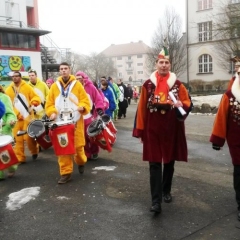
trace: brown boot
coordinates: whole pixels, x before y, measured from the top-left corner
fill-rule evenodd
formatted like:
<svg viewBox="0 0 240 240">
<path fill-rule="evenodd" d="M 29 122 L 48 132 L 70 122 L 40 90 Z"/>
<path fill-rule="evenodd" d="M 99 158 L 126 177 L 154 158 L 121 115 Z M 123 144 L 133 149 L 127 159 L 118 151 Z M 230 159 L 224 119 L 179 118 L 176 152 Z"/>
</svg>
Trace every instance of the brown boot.
<svg viewBox="0 0 240 240">
<path fill-rule="evenodd" d="M 60 179 L 58 180 L 58 184 L 64 184 L 71 180 L 71 174 L 65 174 L 67 175 L 62 175 Z"/>
</svg>

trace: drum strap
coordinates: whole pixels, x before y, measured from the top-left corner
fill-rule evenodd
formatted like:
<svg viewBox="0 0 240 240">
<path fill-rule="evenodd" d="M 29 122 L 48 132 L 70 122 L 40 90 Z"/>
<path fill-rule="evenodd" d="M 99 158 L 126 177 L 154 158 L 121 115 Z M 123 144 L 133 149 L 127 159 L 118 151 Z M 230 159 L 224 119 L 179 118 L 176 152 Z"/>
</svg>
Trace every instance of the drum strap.
<svg viewBox="0 0 240 240">
<path fill-rule="evenodd" d="M 25 103 L 22 99 L 20 95 L 18 93 L 17 97 L 27 112 L 29 112 L 29 110 Z M 15 92 L 14 88 L 13 89 Z"/>
</svg>

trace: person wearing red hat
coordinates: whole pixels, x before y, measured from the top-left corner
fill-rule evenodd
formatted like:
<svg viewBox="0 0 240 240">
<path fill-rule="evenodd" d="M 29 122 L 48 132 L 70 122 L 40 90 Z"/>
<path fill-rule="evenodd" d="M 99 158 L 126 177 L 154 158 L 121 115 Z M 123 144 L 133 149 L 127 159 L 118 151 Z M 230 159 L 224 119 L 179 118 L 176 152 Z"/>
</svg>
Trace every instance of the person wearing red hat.
<svg viewBox="0 0 240 240">
<path fill-rule="evenodd" d="M 174 170 L 174 165 L 175 161 L 187 161 L 187 146 L 185 132 L 184 120 L 188 114 L 182 116 L 178 109 L 180 108 L 188 112 L 191 106 L 191 102 L 187 90 L 181 82 L 177 78 L 175 74 L 170 71 L 171 64 L 169 58 L 167 49 L 163 48 L 156 61 L 156 66 L 157 70 L 153 72 L 148 80 L 143 84 L 136 114 L 133 132 L 133 136 L 141 139 L 143 146 L 143 161 L 149 161 L 150 177 L 151 200 L 152 204 L 150 210 L 151 212 L 160 213 L 161 211 L 162 196 L 165 203 L 170 203 L 172 200 L 171 189 Z M 172 101 L 170 94 L 174 95 L 176 101 Z M 162 172 L 162 165 L 164 166 Z"/>
</svg>

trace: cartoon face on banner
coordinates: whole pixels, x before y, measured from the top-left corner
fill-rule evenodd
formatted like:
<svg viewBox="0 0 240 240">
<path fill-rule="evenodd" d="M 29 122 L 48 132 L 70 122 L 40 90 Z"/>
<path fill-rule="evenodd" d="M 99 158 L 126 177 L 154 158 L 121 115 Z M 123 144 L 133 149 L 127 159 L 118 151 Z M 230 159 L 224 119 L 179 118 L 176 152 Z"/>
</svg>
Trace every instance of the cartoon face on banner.
<svg viewBox="0 0 240 240">
<path fill-rule="evenodd" d="M 0 77 L 8 77 L 10 72 L 15 71 L 27 72 L 30 68 L 31 70 L 31 60 L 29 56 L 14 56 L 0 55 Z"/>
</svg>

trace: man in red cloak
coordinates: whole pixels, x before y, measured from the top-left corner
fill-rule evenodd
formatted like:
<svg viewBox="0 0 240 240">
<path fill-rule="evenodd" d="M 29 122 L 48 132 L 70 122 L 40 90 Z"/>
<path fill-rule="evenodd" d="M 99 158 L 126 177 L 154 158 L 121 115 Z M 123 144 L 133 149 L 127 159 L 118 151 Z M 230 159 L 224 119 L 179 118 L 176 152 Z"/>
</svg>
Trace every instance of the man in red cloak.
<svg viewBox="0 0 240 240">
<path fill-rule="evenodd" d="M 163 48 L 156 61 L 156 71 L 153 72 L 148 80 L 143 84 L 140 97 L 135 120 L 135 125 L 133 131 L 133 136 L 141 139 L 143 146 L 143 160 L 149 162 L 151 195 L 152 205 L 150 209 L 151 212 L 160 213 L 161 211 L 162 196 L 165 203 L 169 203 L 172 201 L 171 190 L 175 160 L 180 161 L 187 161 L 187 146 L 185 132 L 184 120 L 188 114 L 182 116 L 177 108 L 182 107 L 187 113 L 190 109 L 191 103 L 187 89 L 184 86 L 177 78 L 175 74 L 170 71 L 171 64 L 169 58 L 167 49 Z M 170 90 L 176 99 L 175 104 L 169 96 Z M 162 165 L 164 166 L 162 172 Z"/>
</svg>

